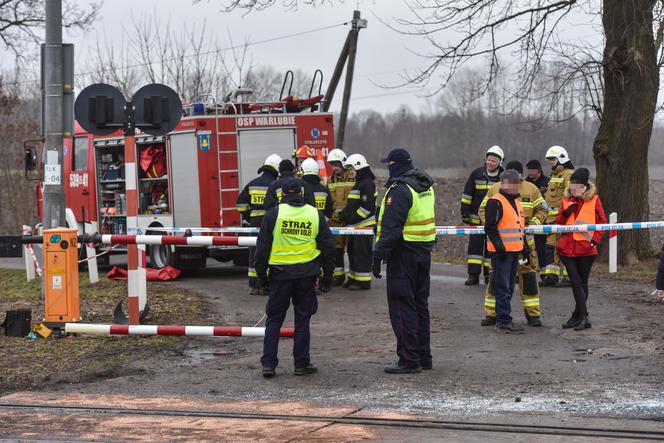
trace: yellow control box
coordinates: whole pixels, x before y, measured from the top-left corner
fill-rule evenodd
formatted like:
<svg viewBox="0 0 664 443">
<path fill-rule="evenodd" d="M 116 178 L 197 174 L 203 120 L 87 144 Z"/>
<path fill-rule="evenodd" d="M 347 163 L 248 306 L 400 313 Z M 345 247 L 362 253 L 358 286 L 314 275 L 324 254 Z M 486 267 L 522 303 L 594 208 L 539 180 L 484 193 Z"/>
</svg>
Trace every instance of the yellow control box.
<svg viewBox="0 0 664 443">
<path fill-rule="evenodd" d="M 45 297 L 44 306 L 44 322 L 50 326 L 62 326 L 68 322 L 76 322 L 81 320 L 80 316 L 78 258 L 77 229 L 57 228 L 43 231 L 44 251 L 44 276 L 43 280 Z"/>
</svg>

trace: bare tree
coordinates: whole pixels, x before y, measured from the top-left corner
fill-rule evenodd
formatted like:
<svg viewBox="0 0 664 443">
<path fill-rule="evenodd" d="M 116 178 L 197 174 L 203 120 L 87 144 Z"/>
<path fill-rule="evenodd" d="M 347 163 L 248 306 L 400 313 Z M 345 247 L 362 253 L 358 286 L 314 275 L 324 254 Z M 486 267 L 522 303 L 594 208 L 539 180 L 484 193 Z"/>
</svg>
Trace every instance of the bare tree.
<svg viewBox="0 0 664 443">
<path fill-rule="evenodd" d="M 5 48 L 11 51 L 19 58 L 24 55 L 27 48 L 34 43 L 42 41 L 42 30 L 45 22 L 44 11 L 44 0 L 0 0 L 0 38 Z M 101 1 L 94 1 L 89 3 L 88 7 L 83 7 L 76 2 L 65 0 L 63 4 L 63 27 L 70 28 L 88 29 L 96 18 L 101 6 Z"/>
</svg>

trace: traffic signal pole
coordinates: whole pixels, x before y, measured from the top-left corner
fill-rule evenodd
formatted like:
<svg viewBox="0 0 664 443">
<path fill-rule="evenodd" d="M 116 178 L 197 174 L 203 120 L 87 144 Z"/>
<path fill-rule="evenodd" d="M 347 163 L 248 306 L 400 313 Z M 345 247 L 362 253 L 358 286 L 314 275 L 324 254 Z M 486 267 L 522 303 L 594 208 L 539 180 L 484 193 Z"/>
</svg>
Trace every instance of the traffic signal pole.
<svg viewBox="0 0 664 443">
<path fill-rule="evenodd" d="M 62 39 L 62 0 L 47 0 L 45 4 L 45 68 L 44 85 L 45 89 L 44 100 L 44 134 L 45 138 L 43 163 L 44 167 L 43 212 L 43 228 L 47 229 L 65 226 L 65 197 L 63 175 L 63 142 L 64 136 L 63 113 L 63 62 Z"/>
</svg>

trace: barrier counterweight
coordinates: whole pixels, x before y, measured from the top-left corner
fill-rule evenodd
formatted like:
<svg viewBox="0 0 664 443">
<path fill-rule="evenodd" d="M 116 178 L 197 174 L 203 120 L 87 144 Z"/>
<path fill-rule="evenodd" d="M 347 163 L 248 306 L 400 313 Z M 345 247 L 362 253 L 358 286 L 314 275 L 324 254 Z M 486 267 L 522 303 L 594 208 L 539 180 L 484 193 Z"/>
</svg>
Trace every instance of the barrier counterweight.
<svg viewBox="0 0 664 443">
<path fill-rule="evenodd" d="M 234 337 L 264 337 L 265 333 L 265 327 L 244 327 L 222 326 L 190 326 L 168 325 L 121 325 L 99 324 L 67 323 L 65 326 L 65 332 L 78 334 L 95 335 L 156 336 L 187 336 L 210 337 L 219 336 Z M 294 328 L 282 328 L 280 332 L 280 337 L 292 337 L 294 333 Z"/>
</svg>

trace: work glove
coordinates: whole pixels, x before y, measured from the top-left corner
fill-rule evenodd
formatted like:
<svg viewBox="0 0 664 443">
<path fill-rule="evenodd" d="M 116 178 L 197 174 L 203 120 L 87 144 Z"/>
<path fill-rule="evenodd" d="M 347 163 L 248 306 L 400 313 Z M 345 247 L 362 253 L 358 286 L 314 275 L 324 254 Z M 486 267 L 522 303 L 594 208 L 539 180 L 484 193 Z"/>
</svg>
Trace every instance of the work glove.
<svg viewBox="0 0 664 443">
<path fill-rule="evenodd" d="M 562 211 L 563 216 L 567 218 L 568 217 L 574 213 L 578 205 L 575 201 L 574 203 L 571 203 L 566 209 Z"/>
<path fill-rule="evenodd" d="M 381 268 L 382 260 L 381 258 L 377 256 L 373 256 L 372 269 L 372 273 L 375 278 L 380 279 L 382 278 L 381 272 Z"/>
<path fill-rule="evenodd" d="M 331 275 L 323 275 L 320 279 L 319 284 L 319 288 L 321 292 L 325 293 L 329 292 L 332 288 L 333 282 L 333 276 Z"/>
<path fill-rule="evenodd" d="M 258 281 L 259 287 L 263 288 L 268 286 L 269 284 L 269 280 L 266 274 L 260 274 L 256 276 Z"/>
</svg>

